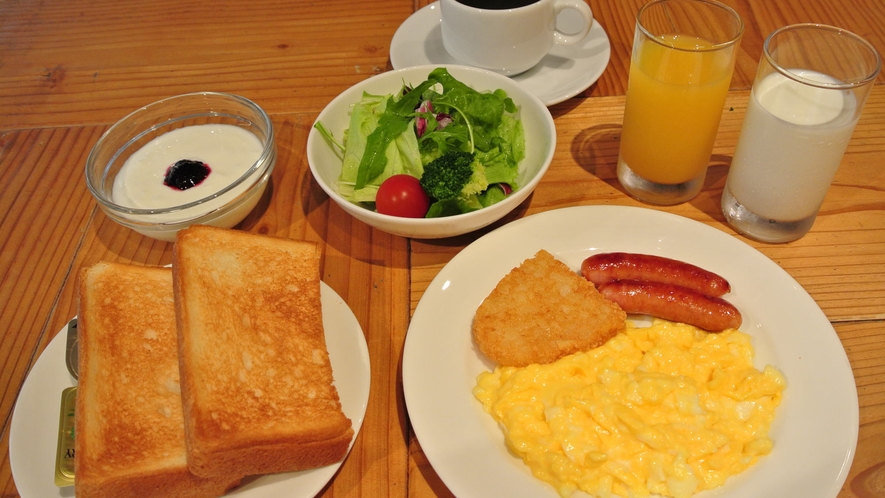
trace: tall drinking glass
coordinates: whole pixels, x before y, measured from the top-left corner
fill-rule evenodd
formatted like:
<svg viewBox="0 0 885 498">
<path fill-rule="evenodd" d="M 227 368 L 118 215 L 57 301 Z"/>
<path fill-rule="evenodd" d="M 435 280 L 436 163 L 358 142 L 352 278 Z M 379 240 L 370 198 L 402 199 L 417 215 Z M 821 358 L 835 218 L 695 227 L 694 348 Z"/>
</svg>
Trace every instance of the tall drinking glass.
<svg viewBox="0 0 885 498">
<path fill-rule="evenodd" d="M 834 27 L 816 24 L 801 24 L 780 28 L 769 35 L 764 44 L 763 53 L 751 92 L 743 125 L 721 200 L 722 211 L 728 222 L 738 231 L 750 237 L 767 242 L 787 242 L 803 237 L 812 226 L 831 182 L 837 170 L 868 95 L 881 68 L 880 56 L 870 44 L 853 33 Z"/>
<path fill-rule="evenodd" d="M 743 28 L 742 20 L 732 8 L 713 0 L 654 0 L 641 8 L 637 16 L 617 170 L 618 179 L 627 192 L 642 201 L 663 205 L 677 204 L 692 199 L 702 189 L 724 105 Z"/>
</svg>

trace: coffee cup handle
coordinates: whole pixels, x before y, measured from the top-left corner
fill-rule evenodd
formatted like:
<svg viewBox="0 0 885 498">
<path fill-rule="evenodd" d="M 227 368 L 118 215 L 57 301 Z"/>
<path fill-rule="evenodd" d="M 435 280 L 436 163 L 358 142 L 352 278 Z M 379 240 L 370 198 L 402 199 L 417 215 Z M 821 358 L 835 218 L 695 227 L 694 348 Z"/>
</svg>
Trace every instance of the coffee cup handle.
<svg viewBox="0 0 885 498">
<path fill-rule="evenodd" d="M 584 0 L 554 0 L 554 16 L 558 16 L 563 10 L 570 9 L 576 10 L 580 14 L 583 19 L 581 30 L 576 33 L 564 33 L 557 28 L 554 32 L 554 43 L 566 45 L 577 43 L 586 37 L 594 21 L 591 8 Z"/>
</svg>

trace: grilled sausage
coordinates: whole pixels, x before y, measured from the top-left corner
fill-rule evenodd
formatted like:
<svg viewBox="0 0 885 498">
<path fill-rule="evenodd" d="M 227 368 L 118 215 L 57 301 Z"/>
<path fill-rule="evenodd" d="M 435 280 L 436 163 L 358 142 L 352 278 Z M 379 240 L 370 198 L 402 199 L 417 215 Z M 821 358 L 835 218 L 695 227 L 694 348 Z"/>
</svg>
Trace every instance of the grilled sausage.
<svg viewBox="0 0 885 498">
<path fill-rule="evenodd" d="M 618 252 L 596 254 L 585 259 L 581 267 L 581 275 L 598 286 L 604 283 L 616 280 L 650 281 L 683 286 L 693 289 L 703 294 L 719 297 L 730 291 L 730 285 L 726 279 L 714 273 L 681 261 L 653 255 Z"/>
<path fill-rule="evenodd" d="M 645 314 L 671 321 L 689 324 L 711 332 L 718 332 L 731 328 L 737 329 L 742 323 L 741 314 L 733 305 L 721 298 L 703 294 L 693 289 L 677 285 L 655 282 L 622 280 L 604 283 L 597 288 L 603 296 L 617 303 L 626 313 Z"/>
</svg>

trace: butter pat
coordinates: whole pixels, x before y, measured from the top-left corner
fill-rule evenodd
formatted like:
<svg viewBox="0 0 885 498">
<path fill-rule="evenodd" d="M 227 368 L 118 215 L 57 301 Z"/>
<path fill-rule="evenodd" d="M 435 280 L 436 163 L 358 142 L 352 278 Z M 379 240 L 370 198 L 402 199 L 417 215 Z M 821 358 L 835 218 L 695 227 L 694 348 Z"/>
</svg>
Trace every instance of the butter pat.
<svg viewBox="0 0 885 498">
<path fill-rule="evenodd" d="M 77 391 L 77 387 L 69 387 L 62 392 L 59 422 L 58 440 L 55 475 L 55 484 L 60 487 L 72 486 L 74 482 L 75 471 L 74 462 L 75 451 L 74 444 L 75 407 Z"/>
</svg>

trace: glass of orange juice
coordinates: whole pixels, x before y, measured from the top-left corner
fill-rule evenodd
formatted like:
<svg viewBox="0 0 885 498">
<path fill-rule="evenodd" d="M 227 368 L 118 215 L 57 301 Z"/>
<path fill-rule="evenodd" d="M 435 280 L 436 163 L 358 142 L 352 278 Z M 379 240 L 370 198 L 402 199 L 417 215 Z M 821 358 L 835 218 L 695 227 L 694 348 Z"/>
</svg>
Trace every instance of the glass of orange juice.
<svg viewBox="0 0 885 498">
<path fill-rule="evenodd" d="M 629 194 L 644 202 L 662 205 L 678 204 L 692 199 L 702 189 L 724 106 L 743 29 L 743 22 L 733 9 L 715 0 L 654 0 L 640 9 L 637 18 L 629 75 L 617 170 L 618 179 Z"/>
</svg>

